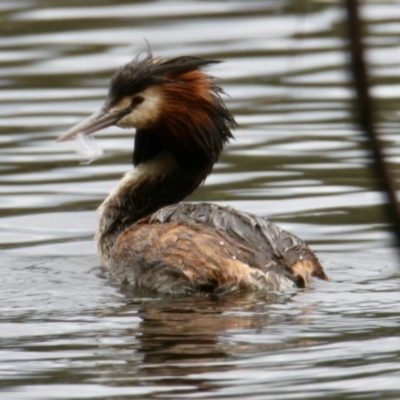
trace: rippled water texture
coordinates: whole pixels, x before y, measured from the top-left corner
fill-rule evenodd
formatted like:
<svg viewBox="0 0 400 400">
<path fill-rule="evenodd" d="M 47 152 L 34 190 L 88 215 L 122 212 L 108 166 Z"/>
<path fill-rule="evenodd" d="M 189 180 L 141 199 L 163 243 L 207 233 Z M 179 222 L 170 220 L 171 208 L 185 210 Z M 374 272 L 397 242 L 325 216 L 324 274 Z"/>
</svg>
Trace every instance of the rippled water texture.
<svg viewBox="0 0 400 400">
<path fill-rule="evenodd" d="M 400 399 L 400 276 L 381 209 L 383 196 L 376 191 L 371 175 L 366 143 L 352 123 L 352 98 L 346 67 L 342 2 L 317 0 L 143 2 L 116 0 L 2 0 L 0 6 L 1 23 L 0 60 L 0 244 L 1 248 L 0 297 L 0 397 L 6 399 L 176 399 L 181 398 L 296 399 Z M 105 153 L 90 165 L 83 165 L 70 143 L 56 143 L 57 136 L 74 123 L 101 107 L 113 69 L 146 49 L 145 37 L 151 44 L 154 54 L 168 57 L 188 54 L 225 60 L 211 70 L 230 97 L 225 100 L 241 126 L 208 180 L 189 200 L 226 204 L 265 216 L 308 241 L 324 263 L 331 281 L 314 283 L 310 288 L 289 293 L 225 297 L 220 299 L 139 297 L 110 285 L 98 262 L 93 239 L 98 205 L 130 165 L 133 142 L 132 132 L 112 127 L 97 135 L 97 142 Z M 364 8 L 367 27 L 370 65 L 373 71 L 381 133 L 387 144 L 388 159 L 396 165 L 399 155 L 400 1 L 374 0 Z"/>
</svg>

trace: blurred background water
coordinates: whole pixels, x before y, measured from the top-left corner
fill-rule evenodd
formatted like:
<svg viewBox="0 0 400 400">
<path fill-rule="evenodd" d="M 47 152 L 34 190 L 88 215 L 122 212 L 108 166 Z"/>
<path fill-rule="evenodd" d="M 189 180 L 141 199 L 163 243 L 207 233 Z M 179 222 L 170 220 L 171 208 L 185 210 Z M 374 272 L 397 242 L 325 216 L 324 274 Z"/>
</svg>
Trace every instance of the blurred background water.
<svg viewBox="0 0 400 400">
<path fill-rule="evenodd" d="M 201 1 L 43 0 L 2 0 L 0 7 L 0 173 L 0 397 L 6 399 L 175 399 L 179 398 L 302 399 L 400 399 L 400 316 L 399 271 L 381 208 L 384 197 L 376 191 L 370 172 L 371 164 L 365 140 L 353 123 L 352 107 L 354 100 L 347 70 L 345 15 L 340 0 Z M 290 293 L 227 297 L 220 299 L 137 297 L 111 285 L 99 265 L 93 241 L 98 205 L 130 165 L 134 133 L 109 127 L 95 137 L 106 153 L 90 165 L 82 165 L 71 143 L 55 143 L 60 132 L 101 107 L 113 69 L 146 51 L 146 38 L 157 56 L 197 55 L 225 61 L 210 70 L 229 95 L 225 100 L 239 123 L 235 140 L 229 145 L 208 180 L 189 200 L 216 202 L 263 215 L 306 240 L 319 255 L 332 281 L 314 283 L 310 288 Z M 399 158 L 400 1 L 367 1 L 362 13 L 367 23 L 367 42 L 381 129 L 394 170 Z"/>
</svg>

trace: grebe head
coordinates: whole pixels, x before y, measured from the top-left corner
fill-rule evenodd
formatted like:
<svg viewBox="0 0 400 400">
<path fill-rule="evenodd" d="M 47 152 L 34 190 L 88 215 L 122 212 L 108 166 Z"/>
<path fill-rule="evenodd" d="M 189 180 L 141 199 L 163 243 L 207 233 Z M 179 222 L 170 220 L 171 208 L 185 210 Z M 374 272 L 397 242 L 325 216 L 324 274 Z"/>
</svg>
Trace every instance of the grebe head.
<svg viewBox="0 0 400 400">
<path fill-rule="evenodd" d="M 107 100 L 99 112 L 73 127 L 58 139 L 61 141 L 72 139 L 79 133 L 90 134 L 109 126 L 114 125 L 125 128 L 137 128 L 133 161 L 136 166 L 163 153 L 170 153 L 182 168 L 196 169 L 211 166 L 217 159 L 225 142 L 232 138 L 231 130 L 235 125 L 234 119 L 225 106 L 220 96 L 222 89 L 215 84 L 213 78 L 203 72 L 201 68 L 218 62 L 194 57 L 182 57 L 166 60 L 154 58 L 151 54 L 144 58 L 134 60 L 118 69 L 111 80 Z"/>
</svg>

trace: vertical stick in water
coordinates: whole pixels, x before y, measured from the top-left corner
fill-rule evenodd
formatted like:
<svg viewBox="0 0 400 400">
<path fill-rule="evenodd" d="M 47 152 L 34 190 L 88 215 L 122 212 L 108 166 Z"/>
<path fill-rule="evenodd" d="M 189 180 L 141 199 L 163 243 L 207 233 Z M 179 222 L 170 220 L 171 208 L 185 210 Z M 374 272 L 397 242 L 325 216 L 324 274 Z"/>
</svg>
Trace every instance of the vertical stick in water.
<svg viewBox="0 0 400 400">
<path fill-rule="evenodd" d="M 378 136 L 375 123 L 373 103 L 370 95 L 368 74 L 364 56 L 364 43 L 362 39 L 362 28 L 359 13 L 359 4 L 358 0 L 345 0 L 345 5 L 347 10 L 348 22 L 349 41 L 351 60 L 351 68 L 358 99 L 357 103 L 359 115 L 359 122 L 369 141 L 375 164 L 374 172 L 379 189 L 387 194 L 389 202 L 385 206 L 386 215 L 391 228 L 397 239 L 397 246 L 400 251 L 400 209 L 396 194 L 396 186 L 394 180 L 389 171 L 385 162 L 382 148 L 382 144 Z"/>
</svg>

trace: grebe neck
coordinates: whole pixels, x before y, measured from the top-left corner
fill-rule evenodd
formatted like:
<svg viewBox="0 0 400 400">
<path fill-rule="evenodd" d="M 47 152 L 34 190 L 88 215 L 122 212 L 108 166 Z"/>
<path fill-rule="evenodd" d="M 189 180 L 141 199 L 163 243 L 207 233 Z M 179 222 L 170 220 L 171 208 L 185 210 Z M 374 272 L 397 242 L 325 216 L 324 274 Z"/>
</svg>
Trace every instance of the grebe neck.
<svg viewBox="0 0 400 400">
<path fill-rule="evenodd" d="M 98 229 L 96 235 L 99 253 L 105 265 L 108 265 L 111 248 L 119 234 L 132 224 L 165 206 L 178 203 L 195 190 L 205 179 L 211 170 L 212 166 L 197 170 L 186 170 L 179 166 L 173 157 L 167 153 L 165 153 L 140 164 L 122 178 L 119 183 L 110 193 L 99 208 L 100 214 Z"/>
</svg>

